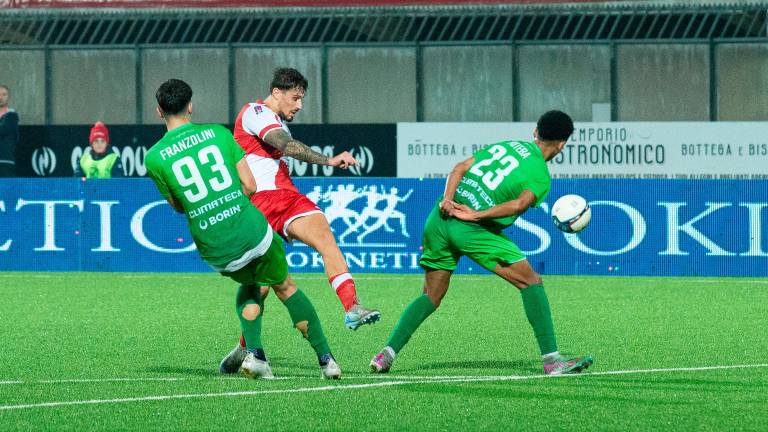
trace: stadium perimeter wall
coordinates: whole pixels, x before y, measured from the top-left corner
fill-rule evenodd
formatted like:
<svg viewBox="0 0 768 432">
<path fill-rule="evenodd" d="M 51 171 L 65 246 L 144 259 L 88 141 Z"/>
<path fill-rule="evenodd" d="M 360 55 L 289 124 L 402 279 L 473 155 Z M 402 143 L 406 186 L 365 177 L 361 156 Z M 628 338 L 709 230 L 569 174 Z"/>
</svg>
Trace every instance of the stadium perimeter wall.
<svg viewBox="0 0 768 432">
<path fill-rule="evenodd" d="M 768 276 L 768 180 L 647 180 L 625 179 L 556 179 L 548 200 L 539 208 L 530 210 L 507 232 L 528 256 L 535 269 L 544 274 L 718 276 Z M 168 271 L 203 272 L 211 270 L 198 258 L 183 216 L 173 212 L 148 179 L 83 180 L 62 178 L 43 179 L 0 179 L 0 271 Z M 326 214 L 354 273 L 419 273 L 418 261 L 423 222 L 443 190 L 444 180 L 432 179 L 360 178 L 297 178 L 297 186 L 318 202 Z M 578 236 L 560 233 L 550 221 L 549 208 L 556 198 L 567 193 L 577 193 L 586 197 L 593 209 L 592 224 Z M 297 243 L 287 246 L 287 256 L 292 272 L 322 272 L 319 256 L 303 245 Z M 484 273 L 473 262 L 462 260 L 458 273 Z"/>
</svg>

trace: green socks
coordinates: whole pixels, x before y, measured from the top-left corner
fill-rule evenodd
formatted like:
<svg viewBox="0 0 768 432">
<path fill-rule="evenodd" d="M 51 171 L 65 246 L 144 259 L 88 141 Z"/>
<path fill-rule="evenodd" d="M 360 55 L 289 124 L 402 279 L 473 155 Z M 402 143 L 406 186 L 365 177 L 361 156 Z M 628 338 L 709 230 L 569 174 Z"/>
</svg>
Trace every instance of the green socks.
<svg viewBox="0 0 768 432">
<path fill-rule="evenodd" d="M 391 347 L 397 354 L 406 344 L 416 330 L 425 319 L 437 309 L 427 295 L 421 295 L 409 304 L 400 317 L 396 325 L 387 342 L 387 346 Z"/>
<path fill-rule="evenodd" d="M 307 339 L 318 356 L 331 352 L 327 341 L 323 333 L 319 319 L 315 309 L 310 301 L 302 291 L 297 289 L 296 292 L 283 302 L 288 311 L 294 325 L 303 335 Z"/>
<path fill-rule="evenodd" d="M 247 349 L 263 349 L 261 337 L 262 320 L 263 310 L 263 301 L 260 296 L 260 287 L 252 285 L 241 285 L 238 290 L 236 298 L 236 308 L 238 317 L 240 321 L 243 336 L 245 340 Z M 249 320 L 243 317 L 243 311 L 248 304 L 258 304 L 261 310 L 255 320 Z"/>
<path fill-rule="evenodd" d="M 551 316 L 550 305 L 542 284 L 528 286 L 520 291 L 526 315 L 534 331 L 535 336 L 539 345 L 542 356 L 543 355 L 557 351 L 557 346 L 553 324 Z"/>
</svg>

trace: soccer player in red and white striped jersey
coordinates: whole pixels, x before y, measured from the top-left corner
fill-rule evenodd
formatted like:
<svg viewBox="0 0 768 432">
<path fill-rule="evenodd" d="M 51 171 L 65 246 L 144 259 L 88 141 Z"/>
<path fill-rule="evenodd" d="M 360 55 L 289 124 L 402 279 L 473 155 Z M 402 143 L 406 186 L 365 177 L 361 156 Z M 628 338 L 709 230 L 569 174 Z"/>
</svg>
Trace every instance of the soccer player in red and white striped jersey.
<svg viewBox="0 0 768 432">
<path fill-rule="evenodd" d="M 264 213 L 273 229 L 289 241 L 296 239 L 310 246 L 322 256 L 329 282 L 340 299 L 345 311 L 345 325 L 352 329 L 377 321 L 380 317 L 380 312 L 362 307 L 357 297 L 355 282 L 324 215 L 317 205 L 297 190 L 289 175 L 288 167 L 281 157 L 286 156 L 310 163 L 345 168 L 357 163 L 351 154 L 346 151 L 332 157 L 319 153 L 292 137 L 287 125 L 301 109 L 308 83 L 299 71 L 291 68 L 280 68 L 275 70 L 268 97 L 262 100 L 246 104 L 239 113 L 234 125 L 234 137 L 247 154 L 246 159 L 257 183 L 257 191 L 250 200 Z"/>
</svg>

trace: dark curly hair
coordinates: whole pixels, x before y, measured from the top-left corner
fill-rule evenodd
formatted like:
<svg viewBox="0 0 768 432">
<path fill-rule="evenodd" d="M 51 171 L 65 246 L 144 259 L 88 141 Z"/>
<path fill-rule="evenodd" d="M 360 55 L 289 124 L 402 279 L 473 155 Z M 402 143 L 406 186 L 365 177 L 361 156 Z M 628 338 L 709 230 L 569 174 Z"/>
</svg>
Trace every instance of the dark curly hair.
<svg viewBox="0 0 768 432">
<path fill-rule="evenodd" d="M 285 91 L 285 90 L 298 89 L 305 92 L 308 88 L 308 81 L 298 70 L 291 68 L 278 68 L 274 70 L 273 78 L 271 84 L 270 91 L 275 88 Z"/>
<path fill-rule="evenodd" d="M 193 93 L 191 87 L 184 81 L 177 79 L 169 79 L 159 87 L 155 95 L 158 104 L 165 115 L 177 115 L 186 109 L 192 98 Z"/>
<path fill-rule="evenodd" d="M 551 110 L 541 115 L 537 122 L 538 135 L 540 139 L 547 141 L 562 141 L 567 140 L 572 134 L 574 130 L 573 121 L 569 115 L 561 111 L 555 110 Z"/>
</svg>

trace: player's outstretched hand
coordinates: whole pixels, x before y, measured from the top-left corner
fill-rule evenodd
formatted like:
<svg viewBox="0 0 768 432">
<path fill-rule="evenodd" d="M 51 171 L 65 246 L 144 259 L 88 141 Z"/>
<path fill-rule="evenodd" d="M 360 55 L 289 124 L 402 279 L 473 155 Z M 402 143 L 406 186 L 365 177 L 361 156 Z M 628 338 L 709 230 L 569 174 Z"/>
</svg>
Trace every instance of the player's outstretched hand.
<svg viewBox="0 0 768 432">
<path fill-rule="evenodd" d="M 341 168 L 346 169 L 353 165 L 357 165 L 357 161 L 347 150 L 335 156 L 330 158 L 329 159 L 329 165 L 332 166 Z"/>
<path fill-rule="evenodd" d="M 451 210 L 450 215 L 458 219 L 466 221 L 475 222 L 479 220 L 478 212 L 465 205 L 454 203 L 454 208 Z"/>
</svg>

